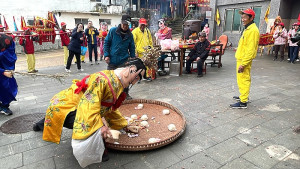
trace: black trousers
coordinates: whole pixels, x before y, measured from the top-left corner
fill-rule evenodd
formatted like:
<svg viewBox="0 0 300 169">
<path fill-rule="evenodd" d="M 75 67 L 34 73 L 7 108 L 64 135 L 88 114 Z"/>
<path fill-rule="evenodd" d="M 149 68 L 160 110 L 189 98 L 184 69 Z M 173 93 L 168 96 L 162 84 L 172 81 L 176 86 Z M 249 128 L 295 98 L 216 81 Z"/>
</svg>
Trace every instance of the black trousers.
<svg viewBox="0 0 300 169">
<path fill-rule="evenodd" d="M 191 65 L 193 62 L 194 61 L 197 59 L 197 56 L 193 56 L 189 58 L 186 63 L 186 70 L 187 72 L 191 72 Z M 206 59 L 199 59 L 197 62 L 197 67 L 198 75 L 201 75 L 203 70 L 203 64 Z"/>
<path fill-rule="evenodd" d="M 108 64 L 107 69 L 108 70 L 114 70 L 120 67 L 121 66 L 123 65 L 116 66 L 118 65 Z M 129 94 L 129 88 L 125 88 L 124 91 L 128 97 Z"/>
<path fill-rule="evenodd" d="M 284 59 L 284 49 L 285 45 L 274 45 L 275 54 L 274 58 L 278 59 L 276 58 L 278 57 L 278 53 L 280 50 L 281 59 Z"/>
<path fill-rule="evenodd" d="M 67 115 L 65 120 L 64 123 L 63 127 L 65 127 L 69 129 L 73 129 L 73 126 L 76 115 L 76 111 L 78 110 L 73 110 L 75 111 L 72 111 Z M 39 128 L 43 131 L 44 130 L 44 126 L 45 118 L 43 118 L 43 119 L 36 123 Z"/>
<path fill-rule="evenodd" d="M 67 62 L 66 69 L 70 69 L 71 65 L 74 55 L 76 56 L 77 63 L 76 61 L 77 65 L 77 68 L 80 69 L 81 69 L 81 64 L 80 59 L 81 61 L 80 57 L 81 53 L 76 53 L 70 50 L 69 51 L 69 56 Z"/>
<path fill-rule="evenodd" d="M 98 57 L 97 50 L 97 44 L 88 44 L 89 56 L 89 61 L 92 62 L 92 52 L 94 52 L 95 62 L 96 62 Z"/>
</svg>

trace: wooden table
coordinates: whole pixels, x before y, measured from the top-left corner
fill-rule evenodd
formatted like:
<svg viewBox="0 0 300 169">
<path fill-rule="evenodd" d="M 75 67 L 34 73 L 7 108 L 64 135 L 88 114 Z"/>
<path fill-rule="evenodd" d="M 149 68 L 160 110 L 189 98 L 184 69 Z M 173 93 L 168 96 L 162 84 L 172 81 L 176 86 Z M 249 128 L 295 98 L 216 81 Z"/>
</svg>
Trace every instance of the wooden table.
<svg viewBox="0 0 300 169">
<path fill-rule="evenodd" d="M 214 53 L 209 52 L 209 56 L 212 56 L 212 60 L 211 64 L 213 65 L 214 64 L 218 64 L 218 68 L 222 67 L 221 58 L 223 50 L 223 44 L 211 44 L 211 48 L 212 47 L 220 46 L 220 52 Z M 195 45 L 193 44 L 190 44 L 186 45 L 179 45 L 180 51 L 180 71 L 179 75 L 182 75 L 182 71 L 185 57 L 185 53 L 186 49 L 190 49 L 194 48 Z M 219 56 L 219 62 L 216 62 L 216 56 Z"/>
</svg>

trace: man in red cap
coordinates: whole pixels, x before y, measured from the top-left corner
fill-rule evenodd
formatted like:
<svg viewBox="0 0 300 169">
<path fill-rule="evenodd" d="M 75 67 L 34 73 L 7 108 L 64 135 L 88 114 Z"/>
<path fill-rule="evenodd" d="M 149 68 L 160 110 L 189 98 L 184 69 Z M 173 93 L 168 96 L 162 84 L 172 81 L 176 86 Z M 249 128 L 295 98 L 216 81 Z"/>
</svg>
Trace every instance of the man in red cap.
<svg viewBox="0 0 300 169">
<path fill-rule="evenodd" d="M 151 34 L 149 30 L 146 26 L 147 24 L 147 20 L 144 18 L 140 18 L 139 22 L 139 26 L 132 31 L 133 36 L 136 49 L 136 54 L 139 58 L 143 57 L 144 51 L 145 53 L 145 48 L 153 48 L 152 38 Z M 148 72 L 151 71 L 147 68 L 146 76 L 148 77 L 147 80 L 149 81 L 153 80 L 151 78 L 151 74 Z"/>
<path fill-rule="evenodd" d="M 67 24 L 65 22 L 61 22 L 61 26 L 62 28 L 59 33 L 61 38 L 61 43 L 64 50 L 64 64 L 66 67 L 67 63 L 67 62 L 69 54 L 68 46 L 70 42 L 70 39 L 68 33 L 66 31 L 66 26 Z"/>
<path fill-rule="evenodd" d="M 20 45 L 24 47 L 24 51 L 27 58 L 28 69 L 28 73 L 35 73 L 39 71 L 35 69 L 35 61 L 34 50 L 34 46 L 33 41 L 37 41 L 38 39 L 38 38 L 33 36 L 31 33 L 29 28 L 27 27 L 25 27 L 24 30 L 24 34 L 25 36 L 20 38 L 19 43 Z"/>
<path fill-rule="evenodd" d="M 247 9 L 243 11 L 238 12 L 242 15 L 241 17 L 243 24 L 245 27 L 242 36 L 239 41 L 238 47 L 235 55 L 236 59 L 236 64 L 237 82 L 240 94 L 240 96 L 236 96 L 232 97 L 237 100 L 238 100 L 238 102 L 229 106 L 232 108 L 247 108 L 247 104 L 250 90 L 251 80 L 250 72 L 251 70 L 252 60 L 256 57 L 257 53 L 258 46 L 259 40 L 259 35 L 260 37 L 259 31 L 255 23 L 254 24 L 255 12 L 251 9 Z"/>
<path fill-rule="evenodd" d="M 2 24 L 0 24 L 0 32 L 4 32 L 4 30 L 5 26 L 4 28 Z"/>
</svg>

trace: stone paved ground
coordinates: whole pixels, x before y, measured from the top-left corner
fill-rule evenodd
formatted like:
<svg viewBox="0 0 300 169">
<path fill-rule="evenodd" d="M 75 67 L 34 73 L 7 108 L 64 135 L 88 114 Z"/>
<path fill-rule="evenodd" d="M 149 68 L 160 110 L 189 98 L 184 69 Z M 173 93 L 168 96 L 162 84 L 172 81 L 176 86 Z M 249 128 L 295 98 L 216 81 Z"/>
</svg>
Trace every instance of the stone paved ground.
<svg viewBox="0 0 300 169">
<path fill-rule="evenodd" d="M 158 77 L 156 81 L 148 82 L 144 81 L 134 86 L 130 93 L 135 98 L 154 99 L 170 103 L 180 109 L 187 119 L 187 126 L 185 134 L 173 143 L 160 149 L 142 152 L 126 152 L 110 151 L 110 161 L 103 163 L 89 165 L 88 169 L 104 168 L 108 169 L 117 168 L 129 169 L 136 168 L 178 168 L 245 169 L 272 168 L 277 169 L 286 168 L 293 169 L 300 168 L 300 134 L 293 133 L 293 128 L 300 125 L 299 101 L 300 91 L 300 63 L 293 65 L 286 62 L 273 62 L 271 56 L 259 56 L 253 61 L 252 78 L 252 85 L 250 97 L 251 102 L 246 110 L 234 110 L 229 108 L 229 104 L 233 103 L 232 96 L 237 95 L 238 91 L 235 78 L 235 65 L 234 52 L 229 49 L 223 57 L 223 67 L 219 69 L 215 67 L 208 66 L 206 75 L 202 78 L 196 78 L 195 74 L 177 77 L 171 76 Z M 21 134 L 8 134 L 0 133 L 0 168 L 41 169 L 72 169 L 81 168 L 72 154 L 71 141 L 71 131 L 67 129 L 63 131 L 61 145 L 42 141 L 42 133 L 33 131 Z M 104 69 L 106 64 L 102 62 L 99 66 L 82 65 L 86 72 L 80 73 L 75 72 L 76 66 L 72 65 L 73 71 L 63 84 L 53 79 L 16 76 L 19 86 L 18 101 L 11 104 L 11 108 L 14 112 L 13 116 L 0 115 L 0 125 L 12 118 L 25 114 L 45 112 L 48 102 L 55 93 L 70 86 L 71 79 L 83 77 L 88 74 Z M 55 73 L 64 72 L 64 66 L 40 68 L 40 73 Z M 50 62 L 55 62 L 54 57 Z"/>
</svg>

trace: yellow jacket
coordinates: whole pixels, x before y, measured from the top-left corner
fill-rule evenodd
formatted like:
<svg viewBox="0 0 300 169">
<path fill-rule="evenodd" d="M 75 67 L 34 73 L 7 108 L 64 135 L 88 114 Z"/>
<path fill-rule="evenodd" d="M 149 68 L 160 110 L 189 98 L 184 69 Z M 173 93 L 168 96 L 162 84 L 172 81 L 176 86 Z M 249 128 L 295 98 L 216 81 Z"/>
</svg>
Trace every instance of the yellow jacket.
<svg viewBox="0 0 300 169">
<path fill-rule="evenodd" d="M 256 57 L 258 48 L 260 33 L 259 35 L 259 31 L 255 23 L 253 23 L 247 27 L 244 31 L 241 38 L 240 38 L 237 50 L 235 56 L 238 61 L 241 61 L 241 65 L 245 66 L 247 65 Z"/>
<path fill-rule="evenodd" d="M 142 53 L 146 50 L 143 48 L 149 46 L 153 47 L 152 38 L 151 34 L 148 28 L 145 28 L 144 32 L 143 33 L 139 27 L 138 27 L 136 28 L 132 31 L 132 32 L 134 39 L 136 50 L 137 53 Z"/>
<path fill-rule="evenodd" d="M 80 80 L 74 80 L 70 88 L 62 91 L 57 94 L 51 99 L 50 104 L 46 112 L 43 136 L 43 140 L 53 142 L 59 144 L 62 130 L 65 119 L 69 112 L 77 109 L 76 117 L 74 122 L 72 139 L 86 139 L 96 131 L 103 126 L 102 118 L 103 116 L 111 128 L 118 130 L 123 128 L 127 126 L 127 121 L 122 115 L 118 109 L 112 111 L 112 107 L 106 107 L 101 104 L 101 102 L 113 102 L 113 93 L 115 94 L 115 98 L 118 98 L 123 91 L 123 88 L 120 81 L 115 74 L 113 70 L 106 70 L 102 72 L 110 79 L 109 81 L 102 75 L 98 72 L 90 75 L 86 82 L 88 86 L 85 92 L 81 91 L 78 95 L 73 92 L 79 87 L 75 84 Z M 112 92 L 109 86 L 109 82 L 114 92 Z"/>
</svg>

